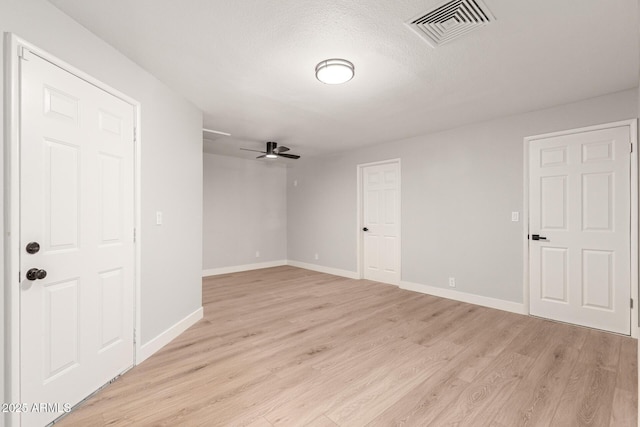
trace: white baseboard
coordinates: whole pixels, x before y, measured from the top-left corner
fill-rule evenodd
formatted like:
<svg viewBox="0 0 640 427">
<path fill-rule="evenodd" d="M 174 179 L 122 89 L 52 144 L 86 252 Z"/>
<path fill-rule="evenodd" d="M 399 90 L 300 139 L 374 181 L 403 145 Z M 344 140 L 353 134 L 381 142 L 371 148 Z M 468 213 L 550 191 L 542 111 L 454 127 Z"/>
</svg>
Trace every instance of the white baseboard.
<svg viewBox="0 0 640 427">
<path fill-rule="evenodd" d="M 155 353 L 185 331 L 187 329 L 198 321 L 203 318 L 203 308 L 201 307 L 184 318 L 162 333 L 147 343 L 142 345 L 136 355 L 136 365 L 141 363 Z"/>
<path fill-rule="evenodd" d="M 452 290 L 404 281 L 401 281 L 399 287 L 403 289 L 468 303 L 520 314 L 528 314 L 528 311 L 523 303 L 519 303 Z M 360 279 L 357 272 L 308 263 L 292 260 L 282 260 L 269 262 L 236 266 L 207 270 L 203 270 L 203 277 L 220 274 L 224 274 L 280 266 L 285 265 L 353 279 Z"/>
<path fill-rule="evenodd" d="M 314 271 L 330 274 L 353 279 L 358 279 L 360 278 L 356 272 L 329 267 L 313 264 L 290 260 L 288 260 L 287 265 Z"/>
<path fill-rule="evenodd" d="M 403 289 L 431 295 L 463 302 L 520 314 L 529 314 L 524 304 L 462 292 L 454 290 L 413 283 L 404 281 L 401 281 L 400 288 Z"/>
<path fill-rule="evenodd" d="M 217 268 L 204 270 L 202 272 L 202 277 L 203 277 L 240 272 L 265 268 L 275 267 L 280 266 L 287 265 L 287 260 L 277 260 L 275 261 L 271 261 L 259 263 L 252 264 L 248 264 L 226 267 Z"/>
</svg>

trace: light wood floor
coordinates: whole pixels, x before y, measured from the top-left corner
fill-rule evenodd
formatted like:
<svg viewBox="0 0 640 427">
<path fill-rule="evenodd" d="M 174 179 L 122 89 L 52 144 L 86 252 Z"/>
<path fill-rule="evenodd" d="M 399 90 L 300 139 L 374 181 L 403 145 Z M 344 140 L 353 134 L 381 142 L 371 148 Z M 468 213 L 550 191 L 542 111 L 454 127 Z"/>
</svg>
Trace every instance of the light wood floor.
<svg viewBox="0 0 640 427">
<path fill-rule="evenodd" d="M 629 338 L 424 295 L 373 282 L 352 280 L 290 267 L 276 268 L 212 277 L 203 281 L 205 318 L 152 357 L 86 402 L 83 406 L 62 420 L 60 426 L 146 425 L 171 426 L 196 425 L 293 426 L 438 426 L 451 425 L 508 427 L 515 426 L 637 426 L 637 341 Z"/>
</svg>

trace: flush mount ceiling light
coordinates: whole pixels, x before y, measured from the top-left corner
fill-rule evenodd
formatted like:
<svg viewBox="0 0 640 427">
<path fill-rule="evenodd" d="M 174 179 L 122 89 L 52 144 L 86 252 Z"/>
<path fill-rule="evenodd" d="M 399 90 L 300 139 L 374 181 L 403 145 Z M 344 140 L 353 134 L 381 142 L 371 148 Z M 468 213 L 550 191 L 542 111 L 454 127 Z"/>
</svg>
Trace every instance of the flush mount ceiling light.
<svg viewBox="0 0 640 427">
<path fill-rule="evenodd" d="M 354 65 L 349 61 L 342 59 L 328 59 L 323 61 L 322 61 L 316 66 L 315 73 L 317 79 L 326 84 L 341 84 L 350 80 L 354 77 L 355 71 Z"/>
</svg>

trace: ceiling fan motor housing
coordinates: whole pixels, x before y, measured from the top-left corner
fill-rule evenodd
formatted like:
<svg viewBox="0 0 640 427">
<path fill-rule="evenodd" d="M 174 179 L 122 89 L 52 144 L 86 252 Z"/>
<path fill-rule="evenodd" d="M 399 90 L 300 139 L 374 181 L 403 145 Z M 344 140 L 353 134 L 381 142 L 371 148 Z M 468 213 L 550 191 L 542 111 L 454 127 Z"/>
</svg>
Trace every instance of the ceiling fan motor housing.
<svg viewBox="0 0 640 427">
<path fill-rule="evenodd" d="M 240 148 L 241 150 L 258 152 L 264 154 L 255 158 L 259 159 L 266 158 L 270 159 L 274 159 L 280 157 L 284 157 L 290 159 L 298 159 L 301 157 L 299 155 L 284 153 L 289 151 L 289 148 L 285 146 L 278 147 L 276 142 L 269 141 L 271 142 L 266 142 L 266 151 L 262 151 L 251 149 L 244 148 Z"/>
</svg>

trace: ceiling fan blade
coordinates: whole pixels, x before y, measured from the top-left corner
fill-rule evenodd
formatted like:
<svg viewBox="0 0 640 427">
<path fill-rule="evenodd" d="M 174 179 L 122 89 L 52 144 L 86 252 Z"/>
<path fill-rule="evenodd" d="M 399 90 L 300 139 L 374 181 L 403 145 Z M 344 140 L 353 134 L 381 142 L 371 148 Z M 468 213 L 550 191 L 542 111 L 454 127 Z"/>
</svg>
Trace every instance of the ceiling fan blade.
<svg viewBox="0 0 640 427">
<path fill-rule="evenodd" d="M 256 157 L 256 159 L 265 158 L 266 157 L 266 153 L 265 155 L 263 155 Z"/>
<path fill-rule="evenodd" d="M 280 146 L 275 149 L 272 151 L 276 154 L 282 153 L 291 150 L 287 147 L 283 146 Z"/>
<path fill-rule="evenodd" d="M 267 153 L 264 151 L 262 151 L 250 149 L 240 148 L 240 150 L 249 151 L 257 152 L 262 153 Z"/>
<path fill-rule="evenodd" d="M 289 154 L 278 154 L 278 156 L 293 159 L 299 159 L 300 157 L 299 155 Z"/>
</svg>

